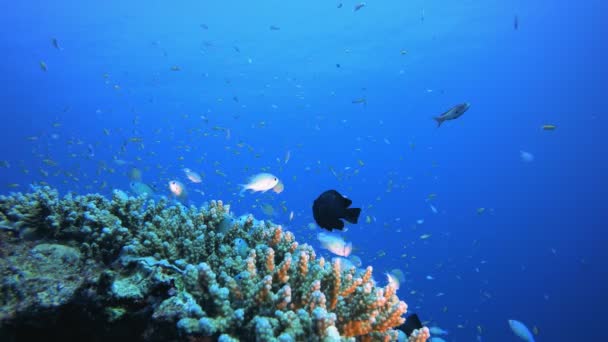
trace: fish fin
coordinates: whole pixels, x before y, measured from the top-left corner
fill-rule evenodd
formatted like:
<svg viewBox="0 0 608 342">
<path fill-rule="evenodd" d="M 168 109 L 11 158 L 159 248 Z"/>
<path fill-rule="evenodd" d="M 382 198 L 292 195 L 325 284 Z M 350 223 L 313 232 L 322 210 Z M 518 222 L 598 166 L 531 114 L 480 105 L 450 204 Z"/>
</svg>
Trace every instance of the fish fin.
<svg viewBox="0 0 608 342">
<path fill-rule="evenodd" d="M 332 225 L 332 226 L 334 229 L 343 230 L 344 226 L 345 226 L 343 221 L 341 220 L 337 220 L 335 225 Z"/>
<path fill-rule="evenodd" d="M 398 329 L 401 330 L 409 337 L 413 331 L 419 329 L 423 327 L 417 315 L 418 314 L 413 314 L 406 318 L 405 323 L 399 326 Z"/>
<path fill-rule="evenodd" d="M 444 120 L 440 117 L 436 117 L 432 118 L 437 122 L 437 127 L 440 127 Z"/>
<path fill-rule="evenodd" d="M 241 190 L 239 191 L 239 195 L 240 197 L 244 197 L 245 192 L 247 189 L 245 185 L 241 184 L 238 185 L 241 186 Z"/>
<path fill-rule="evenodd" d="M 346 209 L 344 218 L 349 222 L 355 224 L 359 221 L 358 220 L 361 210 L 360 208 L 348 208 L 350 209 Z"/>
<path fill-rule="evenodd" d="M 352 200 L 351 200 L 348 198 L 342 196 L 344 207 L 347 208 L 352 204 Z"/>
</svg>

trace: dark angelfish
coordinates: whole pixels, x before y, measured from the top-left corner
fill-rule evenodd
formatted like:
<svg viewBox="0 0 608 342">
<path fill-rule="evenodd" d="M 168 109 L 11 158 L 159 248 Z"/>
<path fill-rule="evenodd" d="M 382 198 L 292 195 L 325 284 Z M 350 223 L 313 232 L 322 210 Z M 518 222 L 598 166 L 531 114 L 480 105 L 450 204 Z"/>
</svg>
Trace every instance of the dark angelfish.
<svg viewBox="0 0 608 342">
<path fill-rule="evenodd" d="M 313 203 L 313 215 L 316 222 L 319 226 L 330 231 L 334 229 L 342 230 L 344 227 L 343 219 L 351 223 L 356 224 L 358 220 L 361 210 L 360 208 L 349 208 L 352 203 L 351 200 L 343 196 L 335 190 L 329 190 L 322 193 Z"/>
<path fill-rule="evenodd" d="M 416 330 L 420 329 L 423 327 L 421 322 L 418 317 L 416 313 L 411 315 L 406 318 L 406 322 L 396 328 L 402 331 L 409 337 L 415 329 Z"/>
</svg>

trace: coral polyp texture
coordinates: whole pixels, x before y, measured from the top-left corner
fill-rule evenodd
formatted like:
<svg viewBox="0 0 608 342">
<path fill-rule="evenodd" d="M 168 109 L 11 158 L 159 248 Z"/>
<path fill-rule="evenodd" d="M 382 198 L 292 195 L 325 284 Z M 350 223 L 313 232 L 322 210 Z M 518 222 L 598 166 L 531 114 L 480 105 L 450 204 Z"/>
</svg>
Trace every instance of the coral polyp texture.
<svg viewBox="0 0 608 342">
<path fill-rule="evenodd" d="M 199 208 L 139 197 L 130 197 L 122 191 L 114 190 L 111 200 L 97 194 L 80 196 L 68 195 L 61 198 L 56 190 L 43 186 L 25 194 L 17 193 L 0 197 L 0 270 L 2 277 L 0 285 L 0 336 L 14 339 L 37 338 L 127 338 L 131 340 L 238 341 L 395 341 L 398 335 L 394 328 L 403 323 L 407 305 L 397 297 L 394 285 L 380 287 L 372 280 L 372 267 L 360 271 L 336 259 L 330 261 L 316 255 L 311 246 L 296 242 L 293 234 L 270 222 L 258 221 L 251 216 L 234 217 L 220 200 Z M 428 330 L 421 329 L 414 341 L 426 341 Z"/>
</svg>

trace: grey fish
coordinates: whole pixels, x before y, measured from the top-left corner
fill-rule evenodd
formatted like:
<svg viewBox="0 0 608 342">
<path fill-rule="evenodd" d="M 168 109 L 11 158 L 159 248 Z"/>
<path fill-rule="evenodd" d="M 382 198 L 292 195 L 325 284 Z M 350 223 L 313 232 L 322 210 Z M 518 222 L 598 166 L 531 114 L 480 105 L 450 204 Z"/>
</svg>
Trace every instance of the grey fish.
<svg viewBox="0 0 608 342">
<path fill-rule="evenodd" d="M 62 50 L 60 46 L 59 45 L 58 40 L 56 38 L 52 38 L 52 43 L 55 48 L 59 50 Z"/>
<path fill-rule="evenodd" d="M 437 121 L 437 127 L 440 127 L 443 122 L 447 120 L 453 120 L 458 118 L 461 116 L 469 109 L 470 105 L 469 103 L 463 103 L 455 106 L 450 109 L 439 116 L 433 118 Z"/>
<path fill-rule="evenodd" d="M 151 187 L 144 183 L 136 181 L 133 181 L 129 184 L 131 189 L 137 196 L 141 196 L 145 194 L 145 195 L 152 196 L 154 195 L 154 191 Z"/>
<path fill-rule="evenodd" d="M 367 102 L 365 98 L 356 98 L 351 101 L 352 104 L 363 104 L 365 107 L 367 104 Z"/>
<path fill-rule="evenodd" d="M 313 215 L 316 222 L 319 226 L 330 231 L 333 229 L 343 230 L 344 226 L 344 222 L 340 219 L 344 219 L 351 223 L 356 224 L 358 220 L 361 210 L 360 208 L 349 208 L 352 203 L 351 200 L 343 196 L 335 190 L 328 190 L 321 194 L 313 203 Z"/>
<path fill-rule="evenodd" d="M 95 151 L 92 145 L 90 144 L 89 143 L 87 147 L 88 149 L 88 155 L 91 159 L 92 158 L 95 156 Z"/>
<path fill-rule="evenodd" d="M 355 12 L 359 10 L 365 6 L 366 4 L 365 2 L 361 2 L 361 3 L 355 5 L 354 9 L 352 10 Z"/>
</svg>

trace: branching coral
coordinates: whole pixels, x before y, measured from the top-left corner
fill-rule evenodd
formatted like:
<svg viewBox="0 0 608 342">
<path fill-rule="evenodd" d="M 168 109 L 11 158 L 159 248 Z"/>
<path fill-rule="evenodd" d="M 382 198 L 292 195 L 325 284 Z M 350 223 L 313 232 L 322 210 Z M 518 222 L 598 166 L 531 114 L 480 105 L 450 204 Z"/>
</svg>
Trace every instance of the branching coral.
<svg viewBox="0 0 608 342">
<path fill-rule="evenodd" d="M 130 197 L 116 190 L 111 200 L 95 195 L 58 197 L 57 192 L 48 188 L 39 188 L 32 193 L 0 196 L 0 224 L 44 232 L 41 236 L 48 237 L 51 231 L 54 240 L 78 248 L 86 257 L 110 268 L 98 277 L 97 292 L 102 294 L 95 300 L 111 307 L 111 313 L 122 313 L 139 307 L 144 297 L 150 307 L 152 321 L 165 328 L 169 322 L 181 338 L 211 336 L 221 341 L 244 340 L 292 341 L 301 340 L 316 341 L 395 340 L 397 335 L 393 328 L 403 323 L 407 305 L 396 296 L 396 288 L 390 283 L 384 288 L 378 287 L 372 278 L 372 267 L 359 271 L 342 263 L 338 259 L 328 262 L 318 257 L 309 245 L 297 243 L 293 234 L 270 222 L 257 221 L 251 216 L 236 218 L 229 213 L 229 207 L 217 200 L 201 208 L 171 205 L 165 200 L 156 201 Z M 415 341 L 424 341 L 428 336 L 422 331 Z"/>
</svg>

